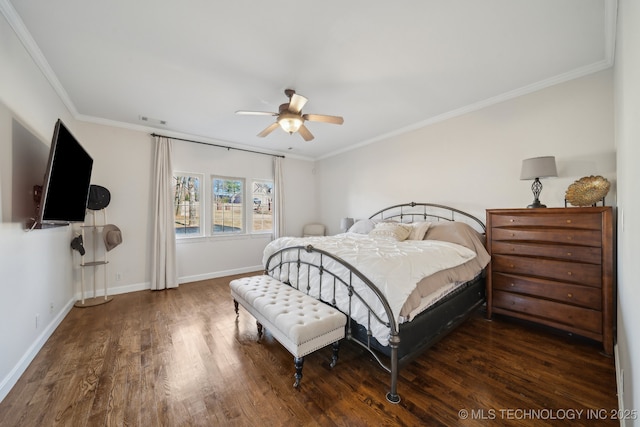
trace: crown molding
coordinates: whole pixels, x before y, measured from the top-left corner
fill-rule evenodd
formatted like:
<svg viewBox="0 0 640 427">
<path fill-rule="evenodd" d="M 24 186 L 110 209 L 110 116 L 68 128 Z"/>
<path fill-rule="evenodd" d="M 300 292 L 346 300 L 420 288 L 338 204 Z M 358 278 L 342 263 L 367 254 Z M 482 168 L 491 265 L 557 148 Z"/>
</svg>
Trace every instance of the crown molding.
<svg viewBox="0 0 640 427">
<path fill-rule="evenodd" d="M 604 59 L 598 62 L 506 93 L 441 114 L 415 124 L 392 131 L 347 147 L 318 157 L 314 159 L 302 156 L 296 156 L 289 153 L 277 153 L 305 160 L 320 160 L 331 157 L 350 151 L 424 127 L 472 112 L 511 99 L 612 67 L 615 60 L 615 50 L 618 0 L 604 0 Z M 148 131 L 156 131 L 161 128 L 151 128 L 119 122 L 101 119 L 80 114 L 20 17 L 9 0 L 0 0 L 0 11 L 5 17 L 31 57 L 44 75 L 74 118 L 80 121 L 89 122 L 128 129 Z M 197 137 L 210 141 L 221 142 L 210 138 Z M 192 135 L 175 133 L 184 137 L 193 137 Z"/>
<path fill-rule="evenodd" d="M 60 98 L 71 114 L 75 117 L 79 114 L 73 103 L 40 49 L 11 3 L 7 0 L 0 0 L 0 10 L 8 22 L 27 51 Z"/>
<path fill-rule="evenodd" d="M 317 160 L 329 158 L 347 152 L 387 139 L 401 135 L 418 129 L 491 106 L 496 104 L 528 94 L 565 82 L 604 70 L 613 66 L 615 61 L 615 48 L 618 2 L 617 0 L 604 0 L 604 59 L 598 62 L 547 79 L 509 92 L 468 105 L 458 109 L 447 112 L 399 129 L 321 156 Z"/>
</svg>

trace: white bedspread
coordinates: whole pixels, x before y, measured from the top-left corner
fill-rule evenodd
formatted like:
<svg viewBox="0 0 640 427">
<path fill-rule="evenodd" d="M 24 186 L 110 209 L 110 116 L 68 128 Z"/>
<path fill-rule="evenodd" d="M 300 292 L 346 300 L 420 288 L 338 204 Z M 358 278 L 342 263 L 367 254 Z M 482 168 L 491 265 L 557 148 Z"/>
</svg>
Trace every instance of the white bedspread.
<svg viewBox="0 0 640 427">
<path fill-rule="evenodd" d="M 477 256 L 473 251 L 457 244 L 432 240 L 407 240 L 399 242 L 392 239 L 371 237 L 353 233 L 345 233 L 334 236 L 297 238 L 293 237 L 283 237 L 270 242 L 265 249 L 263 256 L 263 266 L 274 252 L 286 247 L 311 245 L 341 258 L 355 267 L 371 280 L 380 290 L 387 300 L 397 323 L 401 309 L 407 298 L 416 287 L 420 280 L 438 271 L 458 266 Z M 370 326 L 375 337 L 383 346 L 388 343 L 389 330 L 374 323 Z M 353 307 L 351 317 L 366 327 L 370 322 L 367 309 Z M 374 303 L 374 298 L 370 297 L 366 300 L 371 304 L 373 309 L 385 319 L 383 306 Z M 347 310 L 347 303 L 340 299 L 346 295 L 342 291 L 336 298 L 338 307 L 342 310 Z M 336 264 L 325 261 L 325 267 L 332 269 Z M 318 283 L 312 283 L 317 290 Z"/>
</svg>

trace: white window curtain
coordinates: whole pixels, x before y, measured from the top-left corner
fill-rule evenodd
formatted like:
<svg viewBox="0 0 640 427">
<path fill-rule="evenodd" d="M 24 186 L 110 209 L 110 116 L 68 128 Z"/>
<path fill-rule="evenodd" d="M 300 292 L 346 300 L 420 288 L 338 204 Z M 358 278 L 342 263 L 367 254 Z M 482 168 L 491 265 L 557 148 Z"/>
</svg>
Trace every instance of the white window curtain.
<svg viewBox="0 0 640 427">
<path fill-rule="evenodd" d="M 168 138 L 155 136 L 155 162 L 153 182 L 153 198 L 152 202 L 153 216 L 151 275 L 151 290 L 159 290 L 178 287 L 176 256 L 176 244 L 173 209 L 172 183 L 173 171 L 171 158 L 172 144 Z"/>
<path fill-rule="evenodd" d="M 284 232 L 284 192 L 282 164 L 283 157 L 273 157 L 274 171 L 274 217 L 273 226 L 274 238 L 282 237 Z"/>
</svg>

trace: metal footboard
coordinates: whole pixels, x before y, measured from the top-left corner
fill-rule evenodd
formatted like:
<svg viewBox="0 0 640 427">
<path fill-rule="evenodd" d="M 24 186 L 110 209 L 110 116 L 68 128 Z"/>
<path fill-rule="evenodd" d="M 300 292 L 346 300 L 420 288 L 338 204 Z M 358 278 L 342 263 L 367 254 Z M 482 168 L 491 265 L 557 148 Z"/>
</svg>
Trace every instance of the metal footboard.
<svg viewBox="0 0 640 427">
<path fill-rule="evenodd" d="M 356 343 L 371 353 L 380 366 L 390 374 L 390 391 L 385 395 L 389 402 L 398 403 L 400 398 L 397 392 L 398 372 L 398 349 L 400 342 L 398 326 L 388 302 L 377 286 L 356 268 L 342 259 L 328 252 L 309 246 L 294 246 L 281 249 L 270 256 L 265 264 L 265 273 L 305 293 L 330 305 L 343 312 L 352 319 L 353 310 L 366 310 L 366 322 L 357 322 L 367 329 L 367 340 L 363 342 L 355 338 L 352 333 L 352 322 L 347 322 L 346 338 Z M 381 360 L 371 346 L 372 326 L 375 322 L 388 328 L 390 353 L 388 365 Z M 337 294 L 347 295 L 346 302 L 338 303 Z M 382 310 L 375 311 L 374 305 L 380 305 Z"/>
</svg>

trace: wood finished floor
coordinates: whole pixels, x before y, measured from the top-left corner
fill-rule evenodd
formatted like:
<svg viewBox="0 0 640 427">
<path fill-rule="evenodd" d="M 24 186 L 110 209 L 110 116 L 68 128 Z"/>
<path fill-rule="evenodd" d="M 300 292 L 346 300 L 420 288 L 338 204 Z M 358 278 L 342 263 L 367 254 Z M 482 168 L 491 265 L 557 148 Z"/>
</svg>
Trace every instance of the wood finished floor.
<svg viewBox="0 0 640 427">
<path fill-rule="evenodd" d="M 481 311 L 401 371 L 398 390 L 402 400 L 396 405 L 386 402 L 388 375 L 354 344 L 343 343 L 337 367 L 330 369 L 330 347 L 307 356 L 300 389 L 293 389 L 293 357 L 267 333 L 259 343 L 254 319 L 242 309 L 236 318 L 227 283 L 236 276 L 181 285 L 178 290 L 144 291 L 116 296 L 110 304 L 88 308 L 73 308 L 0 406 L 0 426 L 121 426 L 275 426 L 375 426 L 578 425 L 619 425 L 615 419 L 595 420 L 596 416 L 617 408 L 614 360 L 601 354 L 598 344 L 528 327 L 503 318 L 487 321 Z M 575 415 L 574 419 L 557 419 Z"/>
</svg>

